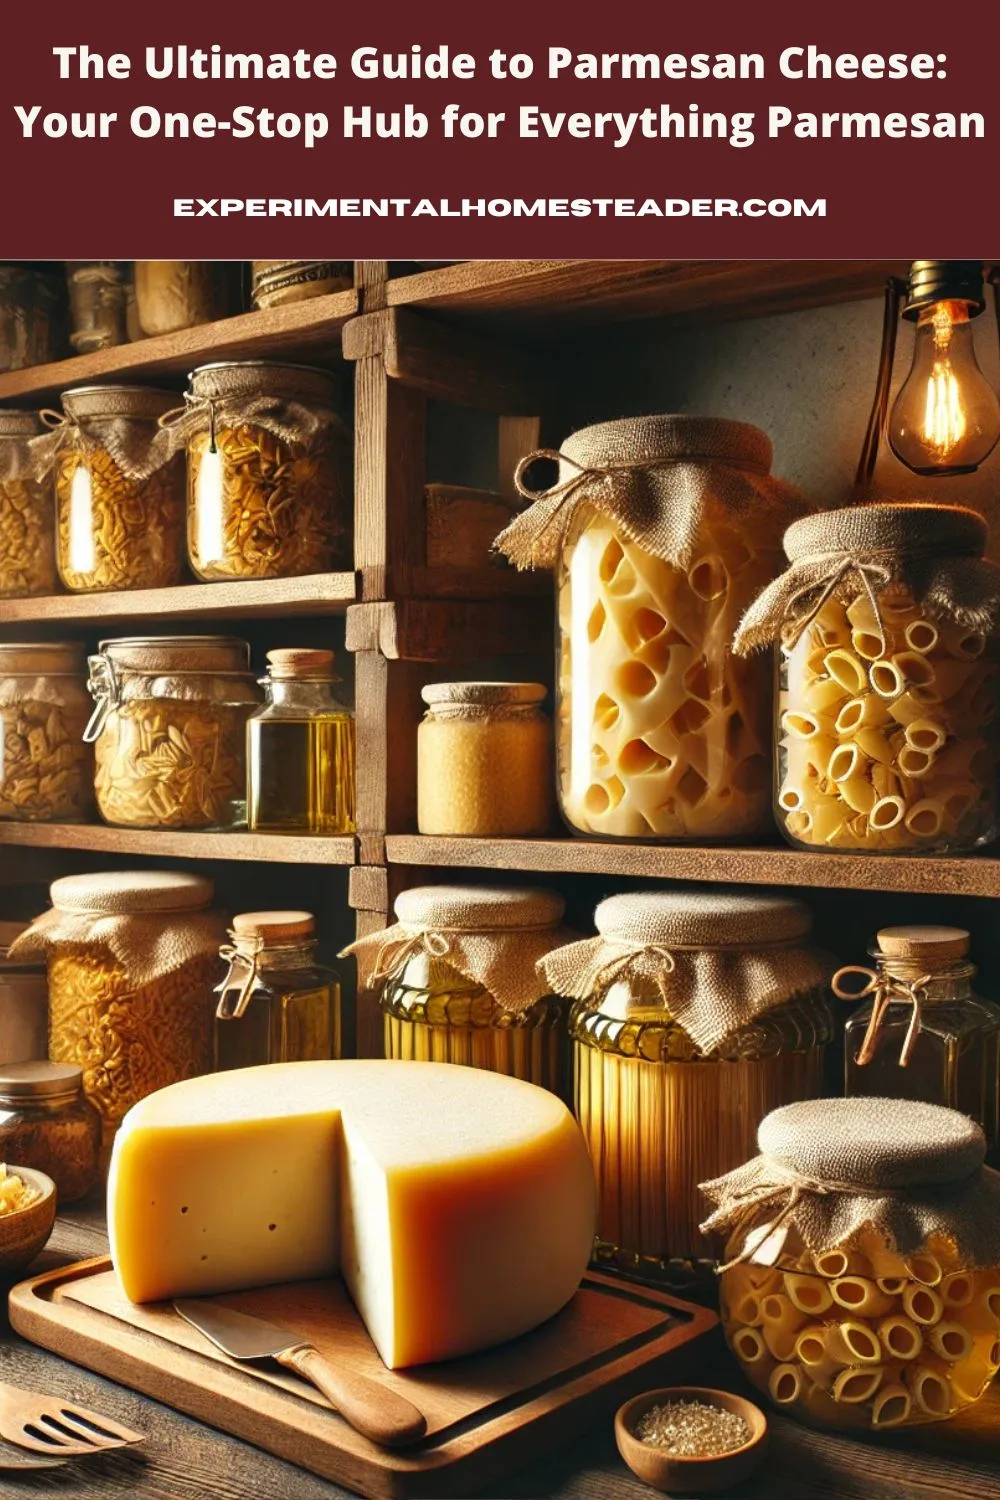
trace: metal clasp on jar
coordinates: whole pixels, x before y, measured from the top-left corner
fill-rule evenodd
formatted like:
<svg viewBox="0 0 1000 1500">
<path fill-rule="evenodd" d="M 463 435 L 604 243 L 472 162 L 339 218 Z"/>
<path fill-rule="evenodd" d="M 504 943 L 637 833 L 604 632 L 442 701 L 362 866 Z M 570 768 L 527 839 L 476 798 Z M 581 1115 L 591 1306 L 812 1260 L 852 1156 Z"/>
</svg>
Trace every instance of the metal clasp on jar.
<svg viewBox="0 0 1000 1500">
<path fill-rule="evenodd" d="M 112 709 L 118 707 L 121 701 L 121 688 L 109 655 L 99 653 L 88 658 L 89 677 L 87 687 L 95 702 L 95 708 L 83 732 L 83 742 L 90 744 L 97 740 Z"/>
</svg>

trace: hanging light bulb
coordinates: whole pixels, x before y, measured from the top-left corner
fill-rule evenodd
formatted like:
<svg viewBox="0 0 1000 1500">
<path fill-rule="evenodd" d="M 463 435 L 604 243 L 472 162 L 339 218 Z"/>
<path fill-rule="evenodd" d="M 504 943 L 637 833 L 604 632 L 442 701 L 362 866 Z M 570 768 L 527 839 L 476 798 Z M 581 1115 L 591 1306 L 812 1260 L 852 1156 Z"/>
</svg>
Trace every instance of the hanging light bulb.
<svg viewBox="0 0 1000 1500">
<path fill-rule="evenodd" d="M 985 309 L 981 262 L 953 261 L 917 261 L 911 266 L 903 317 L 917 323 L 912 368 L 892 407 L 887 433 L 891 449 L 908 468 L 921 475 L 947 475 L 974 472 L 1000 440 L 1000 399 L 978 366 L 973 343 L 972 320 Z"/>
</svg>

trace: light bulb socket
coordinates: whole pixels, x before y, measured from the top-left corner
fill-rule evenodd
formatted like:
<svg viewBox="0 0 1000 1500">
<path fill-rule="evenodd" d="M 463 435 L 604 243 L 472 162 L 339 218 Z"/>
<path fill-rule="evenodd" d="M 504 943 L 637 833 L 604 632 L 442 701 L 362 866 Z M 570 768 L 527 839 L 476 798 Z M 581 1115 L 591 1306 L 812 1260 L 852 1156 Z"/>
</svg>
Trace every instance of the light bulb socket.
<svg viewBox="0 0 1000 1500">
<path fill-rule="evenodd" d="M 970 317 L 979 316 L 985 309 L 982 261 L 954 260 L 920 260 L 911 262 L 902 317 L 916 322 L 922 313 L 935 304 L 944 301 L 960 301 L 967 304 Z"/>
</svg>

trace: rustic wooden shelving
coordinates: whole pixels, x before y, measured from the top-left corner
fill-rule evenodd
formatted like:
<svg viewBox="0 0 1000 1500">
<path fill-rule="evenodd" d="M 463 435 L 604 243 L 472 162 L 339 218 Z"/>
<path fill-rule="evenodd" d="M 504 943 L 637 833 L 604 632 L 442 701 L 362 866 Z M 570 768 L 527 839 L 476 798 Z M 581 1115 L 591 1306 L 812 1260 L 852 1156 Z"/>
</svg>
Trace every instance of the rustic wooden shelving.
<svg viewBox="0 0 1000 1500">
<path fill-rule="evenodd" d="M 148 620 L 160 621 L 210 617 L 214 620 L 229 618 L 259 619 L 345 614 L 356 596 L 356 577 L 351 571 L 310 575 L 296 579 L 182 584 L 175 587 L 89 594 L 65 594 L 3 601 L 0 605 L 0 624 L 43 623 L 61 621 L 98 624 Z"/>
<path fill-rule="evenodd" d="M 93 851 L 111 855 L 132 855 L 199 860 L 271 861 L 286 864 L 349 866 L 355 861 L 355 842 L 353 837 L 314 837 L 236 832 L 205 832 L 129 829 L 96 824 L 26 824 L 1 822 L 0 827 L 0 846 L 28 846 L 36 848 Z"/>
</svg>

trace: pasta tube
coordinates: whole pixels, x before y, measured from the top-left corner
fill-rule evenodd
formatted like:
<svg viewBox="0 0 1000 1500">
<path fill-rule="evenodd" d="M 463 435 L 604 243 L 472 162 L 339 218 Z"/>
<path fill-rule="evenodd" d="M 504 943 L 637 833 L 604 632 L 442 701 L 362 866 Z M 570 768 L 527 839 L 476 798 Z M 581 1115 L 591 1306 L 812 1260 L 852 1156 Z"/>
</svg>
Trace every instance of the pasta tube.
<svg viewBox="0 0 1000 1500">
<path fill-rule="evenodd" d="M 943 1276 L 943 1269 L 939 1260 L 928 1252 L 906 1256 L 905 1263 L 909 1274 L 916 1280 L 927 1286 L 934 1287 L 939 1285 Z"/>
<path fill-rule="evenodd" d="M 838 1248 L 817 1253 L 813 1257 L 813 1264 L 820 1274 L 831 1279 L 851 1274 L 864 1274 L 867 1268 L 865 1258 L 857 1254 L 851 1254 L 842 1249 Z"/>
<path fill-rule="evenodd" d="M 855 1320 L 845 1320 L 827 1326 L 825 1341 L 827 1354 L 837 1365 L 848 1366 L 878 1364 L 882 1361 L 882 1348 L 874 1332 L 868 1324 Z"/>
<path fill-rule="evenodd" d="M 865 1318 L 878 1317 L 888 1313 L 894 1307 L 894 1299 L 880 1290 L 874 1281 L 858 1276 L 849 1275 L 835 1279 L 831 1285 L 831 1295 L 837 1304 Z"/>
<path fill-rule="evenodd" d="M 914 1360 L 920 1353 L 924 1344 L 924 1336 L 920 1327 L 910 1319 L 900 1314 L 895 1314 L 882 1318 L 877 1325 L 878 1336 L 883 1349 L 890 1358 L 902 1361 Z"/>
<path fill-rule="evenodd" d="M 732 1316 L 736 1322 L 750 1327 L 759 1326 L 762 1320 L 758 1296 L 754 1291 L 745 1291 L 732 1302 L 731 1307 Z"/>
<path fill-rule="evenodd" d="M 792 1360 L 800 1324 L 795 1326 L 764 1323 L 761 1327 L 762 1336 L 767 1349 L 774 1359 L 780 1362 Z"/>
<path fill-rule="evenodd" d="M 891 700 L 901 695 L 906 686 L 906 681 L 899 667 L 895 661 L 885 659 L 872 663 L 869 675 L 872 688 L 880 697 Z"/>
<path fill-rule="evenodd" d="M 900 1297 L 908 1283 L 908 1278 L 898 1276 L 876 1277 L 876 1284 L 879 1289 L 891 1297 Z"/>
<path fill-rule="evenodd" d="M 794 1350 L 795 1357 L 805 1369 L 812 1380 L 825 1381 L 831 1378 L 837 1368 L 836 1364 L 827 1352 L 825 1339 L 826 1331 L 824 1325 L 817 1323 L 805 1325 L 796 1339 Z"/>
<path fill-rule="evenodd" d="M 941 1320 L 928 1329 L 927 1338 L 930 1348 L 942 1358 L 954 1362 L 960 1361 L 968 1358 L 973 1351 L 973 1339 L 969 1330 L 962 1324 L 956 1321 Z"/>
<path fill-rule="evenodd" d="M 851 632 L 851 643 L 856 655 L 865 660 L 874 661 L 883 656 L 886 644 L 884 636 L 876 629 L 856 628 Z"/>
<path fill-rule="evenodd" d="M 902 822 L 906 811 L 906 806 L 902 797 L 898 795 L 887 795 L 879 798 L 873 806 L 869 815 L 870 828 L 878 832 L 884 832 L 892 829 Z"/>
<path fill-rule="evenodd" d="M 758 1328 L 739 1328 L 732 1336 L 731 1345 L 738 1358 L 746 1364 L 753 1365 L 767 1359 L 767 1350 Z"/>
<path fill-rule="evenodd" d="M 940 639 L 940 634 L 935 624 L 929 620 L 921 618 L 909 622 L 906 626 L 904 632 L 905 641 L 911 650 L 926 655 L 933 651 L 937 646 Z"/>
<path fill-rule="evenodd" d="M 945 1308 L 955 1308 L 967 1306 L 972 1302 L 975 1290 L 974 1276 L 969 1271 L 955 1271 L 943 1277 L 939 1289 Z"/>
<path fill-rule="evenodd" d="M 763 1326 L 790 1330 L 796 1332 L 801 1328 L 806 1320 L 806 1315 L 793 1305 L 788 1297 L 777 1293 L 770 1293 L 761 1299 L 759 1306 Z"/>
<path fill-rule="evenodd" d="M 907 744 L 917 749 L 932 752 L 936 751 L 944 745 L 947 735 L 941 724 L 929 718 L 926 717 L 912 720 L 905 725 L 904 736 Z"/>
<path fill-rule="evenodd" d="M 802 1373 L 798 1366 L 790 1363 L 779 1363 L 771 1373 L 768 1383 L 768 1391 L 771 1398 L 777 1405 L 789 1405 L 797 1402 L 801 1394 L 803 1381 Z"/>
<path fill-rule="evenodd" d="M 839 1371 L 834 1379 L 832 1393 L 835 1401 L 856 1404 L 868 1401 L 875 1395 L 883 1381 L 884 1373 L 881 1365 L 864 1368 L 847 1368 Z"/>
<path fill-rule="evenodd" d="M 884 1386 L 875 1396 L 872 1406 L 872 1427 L 883 1428 L 901 1425 L 907 1421 L 911 1412 L 911 1397 L 905 1386 L 900 1383 L 892 1383 Z"/>
<path fill-rule="evenodd" d="M 912 1398 L 918 1410 L 931 1416 L 940 1418 L 949 1415 L 956 1407 L 951 1383 L 946 1366 L 921 1362 L 915 1366 L 907 1379 Z"/>
<path fill-rule="evenodd" d="M 800 1311 L 814 1317 L 829 1310 L 834 1303 L 827 1284 L 815 1276 L 808 1274 L 783 1273 L 784 1290 L 792 1304 Z"/>
<path fill-rule="evenodd" d="M 901 1301 L 906 1315 L 916 1323 L 924 1327 L 929 1327 L 939 1322 L 944 1314 L 944 1306 L 940 1296 L 931 1286 L 911 1285 L 904 1290 Z"/>
<path fill-rule="evenodd" d="M 924 798 L 913 804 L 905 814 L 904 823 L 907 830 L 921 838 L 932 837 L 939 833 L 945 821 L 945 808 L 942 802 L 929 798 Z M 923 752 L 913 752 L 918 755 Z"/>
<path fill-rule="evenodd" d="M 852 735 L 862 728 L 879 728 L 888 721 L 890 714 L 888 706 L 878 697 L 872 694 L 849 699 L 841 708 L 837 714 L 834 726 L 838 734 L 843 736 Z"/>
<path fill-rule="evenodd" d="M 849 650 L 838 648 L 827 653 L 824 659 L 824 666 L 827 673 L 832 678 L 852 695 L 857 696 L 866 691 L 868 684 L 868 675 L 862 661 Z"/>
</svg>

